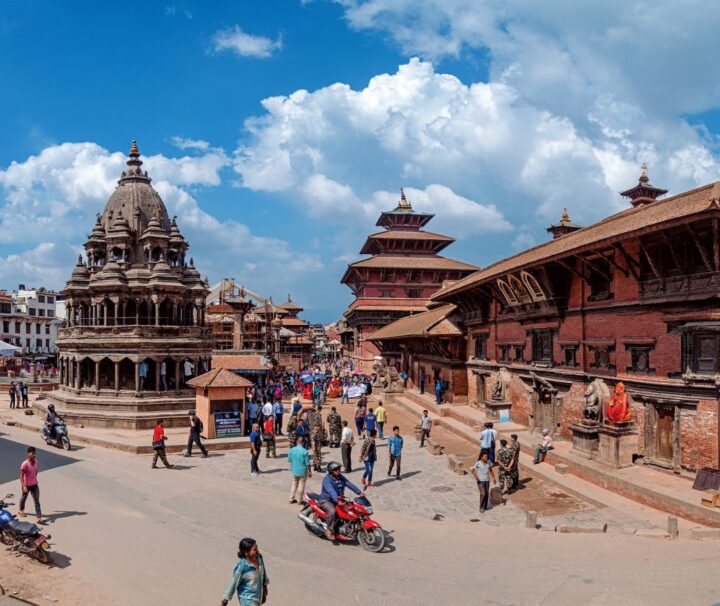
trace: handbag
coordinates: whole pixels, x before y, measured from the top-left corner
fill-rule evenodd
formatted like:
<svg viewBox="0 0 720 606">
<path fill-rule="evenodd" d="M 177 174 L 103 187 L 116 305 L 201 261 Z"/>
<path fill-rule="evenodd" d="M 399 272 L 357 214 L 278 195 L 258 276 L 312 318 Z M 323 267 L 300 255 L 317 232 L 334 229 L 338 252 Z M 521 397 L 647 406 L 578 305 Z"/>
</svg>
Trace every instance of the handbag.
<svg viewBox="0 0 720 606">
<path fill-rule="evenodd" d="M 164 441 L 162 440 L 158 440 L 160 441 L 153 441 L 152 444 L 152 448 L 156 450 L 158 450 L 164 448 Z"/>
<path fill-rule="evenodd" d="M 267 442 L 271 442 L 273 439 L 273 434 L 268 432 L 269 433 L 264 433 L 262 437 L 263 441 Z"/>
</svg>

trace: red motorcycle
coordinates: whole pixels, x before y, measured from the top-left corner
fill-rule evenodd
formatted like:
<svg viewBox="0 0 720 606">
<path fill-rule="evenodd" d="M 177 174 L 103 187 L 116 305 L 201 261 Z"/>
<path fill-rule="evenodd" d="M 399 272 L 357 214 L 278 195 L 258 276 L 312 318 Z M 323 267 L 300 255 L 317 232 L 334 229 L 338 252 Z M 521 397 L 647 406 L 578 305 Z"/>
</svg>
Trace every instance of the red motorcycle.
<svg viewBox="0 0 720 606">
<path fill-rule="evenodd" d="M 350 500 L 340 499 L 336 506 L 335 526 L 332 530 L 337 540 L 347 542 L 356 540 L 365 549 L 372 552 L 379 552 L 385 547 L 385 534 L 380 524 L 370 518 L 373 512 L 373 508 L 368 499 L 363 496 Z M 298 516 L 304 523 L 309 532 L 317 536 L 323 536 L 328 525 L 323 521 L 327 518 L 327 514 L 318 504 L 320 498 L 318 494 L 305 492 L 304 499 L 306 505 Z"/>
</svg>

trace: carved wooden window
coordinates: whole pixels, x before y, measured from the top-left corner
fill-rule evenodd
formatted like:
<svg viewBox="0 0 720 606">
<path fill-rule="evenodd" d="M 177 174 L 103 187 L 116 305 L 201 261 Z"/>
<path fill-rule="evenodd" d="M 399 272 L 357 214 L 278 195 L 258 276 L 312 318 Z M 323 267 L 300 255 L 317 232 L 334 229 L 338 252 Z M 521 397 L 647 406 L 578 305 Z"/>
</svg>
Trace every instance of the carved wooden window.
<svg viewBox="0 0 720 606">
<path fill-rule="evenodd" d="M 553 360 L 553 332 L 549 329 L 533 331 L 532 339 L 533 351 L 533 361 L 540 363 L 551 364 Z"/>
<path fill-rule="evenodd" d="M 690 333 L 686 339 L 684 339 L 686 348 L 685 357 L 691 367 L 691 371 L 696 374 L 710 375 L 714 375 L 720 372 L 720 332 L 698 332 Z"/>
<path fill-rule="evenodd" d="M 409 298 L 419 298 L 423 295 L 421 289 L 406 289 L 406 296 Z"/>
<path fill-rule="evenodd" d="M 535 277 L 523 270 L 520 274 L 522 280 L 527 290 L 534 301 L 543 301 L 547 299 L 544 292 Z"/>
<path fill-rule="evenodd" d="M 506 303 L 511 306 L 519 305 L 519 301 L 517 297 L 510 286 L 506 282 L 501 279 L 497 279 L 497 285 L 500 291 L 505 299 Z"/>
<path fill-rule="evenodd" d="M 605 345 L 597 345 L 590 348 L 594 355 L 594 359 L 591 365 L 592 368 L 601 369 L 606 369 L 611 370 L 615 368 L 614 364 L 611 363 L 611 354 L 615 351 L 615 346 Z"/>
<path fill-rule="evenodd" d="M 569 345 L 567 346 L 563 346 L 564 358 L 564 365 L 568 367 L 578 367 L 577 357 L 577 353 L 578 347 L 575 345 Z"/>
<path fill-rule="evenodd" d="M 499 360 L 503 362 L 510 362 L 510 357 L 511 345 L 500 345 L 499 348 L 500 352 L 499 356 Z"/>
<path fill-rule="evenodd" d="M 487 335 L 475 335 L 475 358 L 482 360 L 487 360 Z"/>
<path fill-rule="evenodd" d="M 524 362 L 524 349 L 525 349 L 523 345 L 519 345 L 515 346 L 515 361 L 522 362 Z"/>
<path fill-rule="evenodd" d="M 651 368 L 650 361 L 650 356 L 653 346 L 649 345 L 626 345 L 626 350 L 630 352 L 631 363 L 627 370 L 638 373 L 649 374 L 654 374 L 655 369 Z"/>
<path fill-rule="evenodd" d="M 515 276 L 510 273 L 507 277 L 508 281 L 508 284 L 512 289 L 520 303 L 530 302 L 532 299 L 529 292 L 520 280 Z"/>
</svg>

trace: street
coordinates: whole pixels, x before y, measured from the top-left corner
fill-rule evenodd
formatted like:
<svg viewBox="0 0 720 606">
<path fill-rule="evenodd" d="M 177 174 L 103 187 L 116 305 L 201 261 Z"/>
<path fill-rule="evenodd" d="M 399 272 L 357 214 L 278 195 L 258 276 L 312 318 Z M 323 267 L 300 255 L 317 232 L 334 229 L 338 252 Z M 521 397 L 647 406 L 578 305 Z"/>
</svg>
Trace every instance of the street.
<svg viewBox="0 0 720 606">
<path fill-rule="evenodd" d="M 265 485 L 265 478 L 286 472 L 278 471 L 249 480 L 247 452 L 233 452 L 203 460 L 172 458 L 179 464 L 175 470 L 150 470 L 150 457 L 132 456 L 88 446 L 68 454 L 40 448 L 38 436 L 10 427 L 0 439 L 0 491 L 19 493 L 15 475 L 28 441 L 38 447 L 41 466 L 40 481 L 43 505 L 57 558 L 64 568 L 52 572 L 72 575 L 98 587 L 107 597 L 106 602 L 132 606 L 163 602 L 173 604 L 218 604 L 235 562 L 238 540 L 246 535 L 256 538 L 267 563 L 270 582 L 269 604 L 439 604 L 708 604 L 717 600 L 716 584 L 704 573 L 718 555 L 718 545 L 681 539 L 674 542 L 606 535 L 570 535 L 451 520 L 440 521 L 376 509 L 375 517 L 389 533 L 387 552 L 373 555 L 354 545 L 334 545 L 309 535 L 297 518 L 298 506 L 288 505 L 285 493 Z M 214 466 L 222 460 L 222 468 L 235 468 L 235 478 L 214 474 Z M 39 582 L 46 572 L 29 560 L 26 564 Z M 52 586 L 39 589 L 38 596 L 52 596 Z M 652 579 L 652 583 L 638 583 L 639 578 Z M 405 482 L 422 481 L 421 474 Z"/>
</svg>

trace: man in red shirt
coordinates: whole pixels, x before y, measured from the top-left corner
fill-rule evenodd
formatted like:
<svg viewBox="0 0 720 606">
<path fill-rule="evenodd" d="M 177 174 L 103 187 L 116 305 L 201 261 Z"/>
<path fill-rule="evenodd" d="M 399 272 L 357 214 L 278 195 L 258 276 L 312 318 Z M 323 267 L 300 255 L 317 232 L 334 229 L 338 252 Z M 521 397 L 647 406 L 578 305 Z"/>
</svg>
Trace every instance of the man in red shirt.
<svg viewBox="0 0 720 606">
<path fill-rule="evenodd" d="M 266 458 L 269 458 L 271 453 L 272 453 L 273 458 L 277 458 L 276 451 L 275 430 L 273 417 L 271 416 L 266 418 L 263 428 L 263 441 L 265 441 L 266 447 Z M 269 435 L 271 439 L 266 439 Z"/>
<path fill-rule="evenodd" d="M 36 450 L 33 446 L 27 448 L 27 459 L 21 464 L 20 471 L 20 478 L 22 493 L 19 505 L 19 513 L 20 517 L 26 517 L 24 510 L 28 494 L 31 494 L 33 498 L 38 524 L 45 524 L 41 511 L 39 487 L 37 477 L 39 468 L 39 464 L 36 458 Z"/>
<path fill-rule="evenodd" d="M 157 462 L 159 457 L 163 463 L 167 468 L 171 468 L 175 467 L 168 462 L 165 451 L 165 440 L 167 439 L 164 433 L 163 420 L 159 419 L 154 430 L 153 437 L 152 446 L 155 452 L 153 459 L 152 466 L 153 469 L 157 468 Z"/>
</svg>

